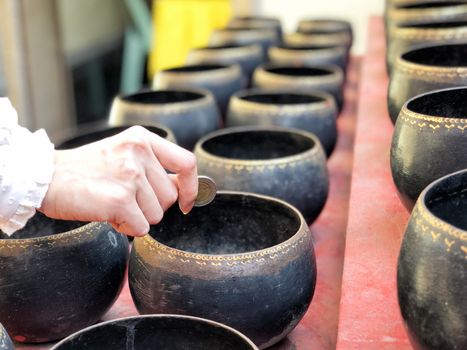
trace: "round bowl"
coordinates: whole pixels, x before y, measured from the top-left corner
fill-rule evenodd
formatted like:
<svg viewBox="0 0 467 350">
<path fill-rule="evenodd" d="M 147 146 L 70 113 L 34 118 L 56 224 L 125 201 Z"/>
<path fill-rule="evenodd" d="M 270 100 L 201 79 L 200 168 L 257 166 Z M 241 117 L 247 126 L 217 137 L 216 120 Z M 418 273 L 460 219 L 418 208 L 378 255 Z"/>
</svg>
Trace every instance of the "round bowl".
<svg viewBox="0 0 467 350">
<path fill-rule="evenodd" d="M 430 22 L 449 21 L 467 19 L 467 5 L 466 1 L 439 1 L 417 1 L 395 4 L 387 8 L 386 15 L 386 27 L 389 28 L 397 24 L 408 22 Z"/>
<path fill-rule="evenodd" d="M 167 89 L 178 88 L 183 89 L 187 87 L 201 88 L 208 90 L 213 94 L 222 113 L 224 114 L 226 110 L 230 96 L 237 91 L 246 87 L 246 82 L 239 65 L 203 64 L 194 64 L 160 71 L 154 76 L 153 85 L 153 89 Z"/>
<path fill-rule="evenodd" d="M 99 350 L 103 349 L 120 350 L 145 350 L 149 349 L 166 350 L 204 350 L 208 349 L 231 350 L 254 350 L 258 349 L 250 340 L 236 330 L 222 324 L 201 318 L 178 315 L 146 315 L 118 319 L 105 322 L 89 327 L 74 334 L 54 346 L 50 350 Z"/>
<path fill-rule="evenodd" d="M 227 28 L 260 28 L 273 29 L 276 34 L 276 38 L 279 42 L 282 41 L 282 29 L 281 22 L 278 18 L 274 17 L 254 16 L 244 16 L 242 17 L 235 17 L 229 21 Z"/>
<path fill-rule="evenodd" d="M 326 162 L 326 157 L 319 140 L 315 135 L 301 130 L 276 127 L 249 126 L 245 127 L 228 128 L 211 133 L 200 140 L 195 147 L 195 152 L 198 162 L 198 171 L 214 179 L 219 189 L 252 192 L 273 196 L 289 202 L 301 211 L 308 223 L 313 222 L 320 213 L 327 199 L 329 183 Z"/>
<path fill-rule="evenodd" d="M 127 95 L 119 95 L 113 101 L 110 113 L 109 121 L 110 125 L 135 124 L 141 123 L 143 125 L 151 123 L 158 123 L 167 127 L 173 131 L 179 145 L 188 149 L 192 149 L 197 140 L 204 135 L 218 128 L 220 123 L 220 115 L 213 96 L 211 92 L 201 89 L 186 89 L 180 90 L 176 89 L 151 91 L 147 90 Z"/>
<path fill-rule="evenodd" d="M 388 36 L 389 37 L 387 49 L 387 69 L 391 75 L 393 67 L 398 57 L 407 51 L 429 45 L 443 45 L 462 42 L 467 40 L 467 21 L 424 22 L 420 23 L 416 22 L 406 22 L 396 25 L 389 29 Z"/>
<path fill-rule="evenodd" d="M 227 28 L 215 30 L 212 32 L 209 40 L 209 45 L 247 45 L 256 44 L 260 45 L 262 49 L 263 61 L 266 59 L 269 46 L 279 44 L 278 38 L 275 30 L 270 28 L 246 27 L 241 28 Z"/>
<path fill-rule="evenodd" d="M 123 285 L 129 250 L 129 244 L 127 238 L 113 230 L 111 226 L 105 223 L 87 223 L 51 219 L 38 212 L 34 217 L 30 219 L 25 227 L 8 237 L 0 231 L 0 316 L 0 320 L 16 342 L 47 342 L 62 338 L 78 330 L 97 322 L 113 304 L 117 298 Z"/>
<path fill-rule="evenodd" d="M 304 19 L 299 21 L 297 28 L 297 32 L 308 33 L 346 33 L 347 36 L 350 37 L 350 44 L 353 40 L 353 32 L 352 27 L 349 21 L 336 19 Z"/>
<path fill-rule="evenodd" d="M 319 66 L 321 67 L 310 66 L 296 67 L 288 65 L 265 64 L 258 67 L 255 71 L 253 78 L 253 86 L 269 90 L 282 90 L 304 92 L 313 92 L 320 91 L 327 92 L 334 96 L 339 110 L 342 110 L 343 100 L 343 91 L 344 77 L 343 72 L 338 66 Z"/>
<path fill-rule="evenodd" d="M 2 325 L 0 323 L 0 349 L 5 350 L 14 350 L 14 346 L 8 334 Z"/>
<path fill-rule="evenodd" d="M 287 46 L 283 45 L 281 46 L 273 46 L 269 48 L 268 54 L 269 60 L 273 63 L 278 65 L 301 66 L 325 66 L 332 65 L 339 66 L 344 72 L 347 65 L 347 50 L 341 46 L 318 45 L 298 46 Z"/>
<path fill-rule="evenodd" d="M 308 46 L 319 45 L 340 46 L 346 49 L 347 56 L 349 51 L 352 44 L 352 37 L 346 32 L 330 32 L 319 30 L 312 30 L 307 32 L 299 32 L 289 33 L 284 36 L 284 43 L 288 46 Z"/>
<path fill-rule="evenodd" d="M 160 224 L 152 226 L 148 235 L 135 239 L 129 266 L 129 277 L 130 289 L 139 313 L 176 313 L 208 318 L 235 328 L 247 336 L 262 350 L 278 342 L 293 330 L 305 313 L 311 301 L 316 281 L 316 262 L 309 228 L 301 215 L 294 207 L 278 199 L 247 193 L 224 192 L 220 191 L 212 203 L 203 207 L 195 207 L 188 215 L 184 215 L 176 206 L 172 206 L 165 214 Z"/>
<path fill-rule="evenodd" d="M 336 144 L 337 138 L 337 127 L 336 123 L 337 109 L 334 99 L 330 94 L 324 93 L 293 93 L 284 91 L 278 92 L 274 92 L 257 89 L 241 91 L 232 96 L 229 106 L 227 117 L 227 126 L 259 125 L 264 126 L 275 126 L 290 127 L 308 131 L 316 135 L 320 141 L 328 157 L 330 156 Z"/>
<path fill-rule="evenodd" d="M 95 123 L 88 123 L 79 125 L 63 133 L 59 142 L 55 143 L 55 149 L 67 149 L 79 147 L 89 143 L 101 140 L 108 137 L 113 136 L 131 127 L 132 125 L 111 126 L 106 122 L 99 122 Z M 170 129 L 160 124 L 153 123 L 152 125 L 141 125 L 146 129 L 155 134 L 174 143 L 176 143 L 175 137 Z"/>
<path fill-rule="evenodd" d="M 236 64 L 240 65 L 245 76 L 247 86 L 248 86 L 255 68 L 263 62 L 263 56 L 261 46 L 253 44 L 254 45 L 230 45 L 212 46 L 192 49 L 188 54 L 187 61 L 188 64 L 218 64 L 229 65 Z"/>
<path fill-rule="evenodd" d="M 395 122 L 403 105 L 411 98 L 423 93 L 444 88 L 454 87 L 467 85 L 467 44 L 455 44 L 453 45 L 444 45 L 430 46 L 417 49 L 411 50 L 401 55 L 396 62 L 393 69 L 388 90 L 388 109 L 392 121 Z"/>
<path fill-rule="evenodd" d="M 420 350 L 443 349 L 467 349 L 467 272 L 466 260 L 467 256 L 466 242 L 467 238 L 467 169 L 446 176 L 429 185 L 421 194 L 413 211 L 403 239 L 398 261 L 397 282 L 399 305 L 413 347 Z"/>
<path fill-rule="evenodd" d="M 455 171 L 467 168 L 467 88 L 456 88 L 452 89 L 439 90 L 415 97 L 405 104 L 398 118 L 392 140 L 391 155 L 391 165 L 392 175 L 402 201 L 406 207 L 410 210 L 424 188 L 438 178 Z"/>
</svg>

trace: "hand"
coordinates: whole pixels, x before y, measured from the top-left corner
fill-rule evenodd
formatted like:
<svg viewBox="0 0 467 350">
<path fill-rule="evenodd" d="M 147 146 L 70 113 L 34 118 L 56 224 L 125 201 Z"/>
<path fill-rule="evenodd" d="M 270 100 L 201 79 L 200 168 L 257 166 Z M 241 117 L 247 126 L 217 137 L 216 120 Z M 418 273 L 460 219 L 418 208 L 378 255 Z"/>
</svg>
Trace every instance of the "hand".
<svg viewBox="0 0 467 350">
<path fill-rule="evenodd" d="M 118 231 L 127 235 L 138 236 L 145 235 L 149 230 L 149 225 L 158 223 L 162 219 L 164 211 L 178 200 L 181 211 L 187 213 L 192 209 L 197 193 L 197 176 L 196 159 L 194 154 L 158 136 L 139 126 L 134 126 L 114 136 L 75 149 L 56 151 L 54 176 L 39 210 L 49 217 L 60 219 L 86 221 L 107 221 Z M 173 173 L 168 175 L 165 169 Z"/>
</svg>

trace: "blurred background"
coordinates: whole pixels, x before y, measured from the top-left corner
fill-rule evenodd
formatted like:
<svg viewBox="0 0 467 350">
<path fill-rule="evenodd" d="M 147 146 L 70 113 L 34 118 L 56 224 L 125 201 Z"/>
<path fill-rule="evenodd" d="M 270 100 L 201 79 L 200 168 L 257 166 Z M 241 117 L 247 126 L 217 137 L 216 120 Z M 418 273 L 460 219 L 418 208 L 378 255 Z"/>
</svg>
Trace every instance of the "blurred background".
<svg viewBox="0 0 467 350">
<path fill-rule="evenodd" d="M 107 118 L 112 99 L 119 93 L 131 93 L 146 86 L 156 71 L 183 64 L 189 48 L 205 46 L 213 29 L 222 28 L 232 16 L 258 15 L 278 17 L 282 22 L 285 32 L 292 32 L 300 19 L 329 17 L 346 19 L 352 23 L 355 33 L 355 40 L 352 50 L 352 55 L 359 55 L 365 52 L 366 31 L 369 16 L 382 14 L 385 0 L 328 0 L 324 1 L 304 0 L 97 0 L 0 0 L 0 96 L 9 96 L 20 115 L 20 123 L 31 129 L 45 128 L 52 135 L 69 126 Z"/>
</svg>

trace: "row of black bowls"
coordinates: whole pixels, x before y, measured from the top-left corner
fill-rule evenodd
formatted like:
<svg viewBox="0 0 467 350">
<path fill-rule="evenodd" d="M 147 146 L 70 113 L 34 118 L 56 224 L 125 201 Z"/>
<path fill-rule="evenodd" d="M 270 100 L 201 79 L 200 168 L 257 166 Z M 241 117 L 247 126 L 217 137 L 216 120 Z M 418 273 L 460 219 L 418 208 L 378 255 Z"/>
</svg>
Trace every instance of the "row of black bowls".
<svg viewBox="0 0 467 350">
<path fill-rule="evenodd" d="M 429 350 L 440 349 L 467 349 L 467 304 L 465 300 L 467 289 L 467 81 L 467 1 L 436 1 L 396 0 L 387 2 L 386 23 L 388 44 L 387 59 L 390 76 L 388 95 L 388 106 L 391 119 L 395 125 L 391 149 L 391 170 L 401 201 L 411 213 L 400 251 L 397 278 L 399 305 L 413 346 L 417 349 Z"/>
<path fill-rule="evenodd" d="M 253 63 L 229 57 L 233 61 L 201 63 L 165 71 L 153 79 L 157 89 L 114 98 L 109 121 L 80 127 L 56 136 L 57 148 L 64 149 L 77 147 L 115 134 L 133 125 L 142 125 L 156 134 L 196 151 L 199 173 L 212 176 L 221 190 L 211 204 L 183 215 L 176 205 L 167 211 L 162 222 L 152 226 L 148 235 L 135 239 L 130 255 L 128 240 L 105 223 L 87 223 L 52 220 L 39 213 L 30 220 L 25 228 L 8 237 L 0 232 L 0 320 L 17 342 L 52 342 L 82 329 L 53 349 L 86 349 L 134 347 L 147 348 L 149 343 L 172 349 L 263 349 L 280 341 L 296 326 L 305 313 L 312 299 L 316 281 L 316 263 L 309 225 L 317 218 L 325 203 L 328 191 L 327 159 L 336 144 L 337 105 L 342 103 L 343 68 L 321 66 L 327 57 L 345 68 L 346 60 L 334 46 L 318 44 L 291 49 L 286 45 L 277 48 L 288 53 L 307 54 L 285 65 L 264 64 L 267 41 L 235 42 L 226 41 L 203 51 L 256 54 L 259 44 L 264 55 Z M 167 314 L 116 320 L 82 330 L 100 319 L 116 300 L 123 284 L 128 261 L 130 290 L 138 311 L 143 314 Z M 253 38 L 258 30 L 232 22 L 225 31 Z M 324 31 L 346 28 L 345 22 L 328 23 L 308 21 L 306 26 L 325 25 Z M 302 67 L 315 53 L 321 67 Z M 251 18 L 243 18 L 250 27 L 264 26 Z M 256 346 L 247 339 L 223 324 L 232 327 L 248 336 Z M 215 131 L 223 124 L 242 126 Z M 310 37 L 321 30 L 308 28 Z M 251 85 L 263 89 L 241 90 Z M 283 35 L 275 24 L 274 35 Z M 345 43 L 346 56 L 351 41 Z"/>
</svg>

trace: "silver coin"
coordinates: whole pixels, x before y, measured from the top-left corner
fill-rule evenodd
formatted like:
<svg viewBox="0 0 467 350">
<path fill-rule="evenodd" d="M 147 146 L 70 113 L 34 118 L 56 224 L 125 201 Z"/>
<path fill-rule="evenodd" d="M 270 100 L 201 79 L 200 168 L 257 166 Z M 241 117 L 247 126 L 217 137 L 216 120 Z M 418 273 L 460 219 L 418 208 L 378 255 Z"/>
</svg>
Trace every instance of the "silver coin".
<svg viewBox="0 0 467 350">
<path fill-rule="evenodd" d="M 199 207 L 207 205 L 213 201 L 216 195 L 217 187 L 213 179 L 209 177 L 205 176 L 198 176 L 198 193 L 195 202 L 194 206 Z"/>
</svg>

